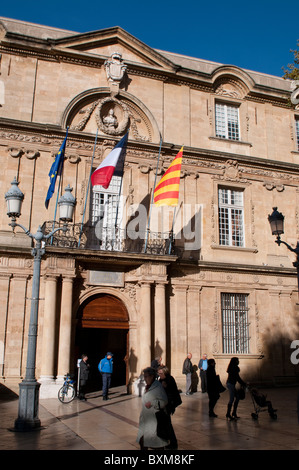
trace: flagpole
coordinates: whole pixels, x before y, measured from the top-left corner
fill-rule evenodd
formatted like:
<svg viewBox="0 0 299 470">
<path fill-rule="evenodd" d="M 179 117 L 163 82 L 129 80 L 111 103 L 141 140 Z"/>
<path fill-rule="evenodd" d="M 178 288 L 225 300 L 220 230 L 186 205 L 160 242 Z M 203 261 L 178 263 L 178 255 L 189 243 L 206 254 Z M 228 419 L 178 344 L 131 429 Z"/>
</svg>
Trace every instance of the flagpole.
<svg viewBox="0 0 299 470">
<path fill-rule="evenodd" d="M 54 218 L 53 222 L 52 231 L 54 230 L 55 226 L 57 211 L 58 202 L 60 189 L 61 185 L 61 174 L 59 177 L 59 182 L 57 194 L 55 209 L 54 214 Z M 53 242 L 53 235 L 52 235 L 50 243 L 52 246 Z"/>
<path fill-rule="evenodd" d="M 176 211 L 177 206 L 175 206 L 174 213 L 173 212 L 173 217 L 172 226 L 170 234 L 171 234 L 170 239 L 169 249 L 168 253 L 170 256 L 171 252 L 172 246 L 174 238 L 174 233 L 173 235 L 174 227 Z M 181 148 L 185 147 L 184 146 L 184 144 L 183 144 Z"/>
<path fill-rule="evenodd" d="M 116 240 L 116 233 L 117 223 L 119 208 L 119 206 L 121 194 L 123 180 L 123 176 L 122 174 L 121 181 L 118 196 L 118 198 L 116 210 L 115 221 L 114 228 L 115 242 Z M 114 240 L 113 238 L 112 247 L 114 244 Z"/>
<path fill-rule="evenodd" d="M 144 253 L 146 253 L 147 246 L 148 240 L 149 231 L 151 215 L 152 208 L 154 196 L 154 190 L 156 186 L 156 182 L 158 169 L 159 162 L 161 150 L 162 142 L 162 137 L 160 133 L 160 144 L 158 157 L 156 171 L 155 177 L 153 190 L 152 191 L 152 196 L 151 200 L 149 216 L 147 229 L 146 232 L 146 238 L 145 242 Z"/>
<path fill-rule="evenodd" d="M 174 210 L 173 217 L 172 226 L 170 234 L 171 234 L 170 239 L 169 249 L 168 253 L 170 256 L 171 252 L 172 245 L 173 239 L 173 232 L 175 220 L 176 209 L 177 205 Z"/>
<path fill-rule="evenodd" d="M 173 217 L 171 232 L 170 232 L 171 234 L 170 239 L 169 250 L 168 254 L 171 254 L 171 252 L 173 241 L 174 239 L 173 234 L 175 219 L 176 210 L 177 206 L 176 205 L 174 210 Z M 181 148 L 185 147 L 184 146 L 184 144 L 183 144 Z"/>
<path fill-rule="evenodd" d="M 98 128 L 97 128 L 94 146 L 92 159 L 91 163 L 90 172 L 87 189 L 86 192 L 86 196 L 85 201 L 84 208 L 81 225 L 80 229 L 80 233 L 78 243 L 78 248 L 80 247 L 81 239 L 83 228 L 84 221 L 86 209 L 87 201 L 89 190 L 91 178 L 91 176 L 93 168 L 93 164 L 96 146 L 98 134 Z"/>
<path fill-rule="evenodd" d="M 59 181 L 57 193 L 56 203 L 55 205 L 54 218 L 53 222 L 52 231 L 54 230 L 55 226 L 57 211 L 58 202 L 60 189 L 61 187 L 61 175 L 64 169 L 64 163 L 65 149 L 64 152 L 62 165 L 62 169 L 60 174 L 59 175 Z M 66 137 L 64 138 L 67 138 L 69 129 L 69 126 L 67 126 L 66 133 Z M 51 238 L 50 245 L 54 244 L 53 243 L 53 234 Z M 66 148 L 66 145 L 65 146 Z"/>
<path fill-rule="evenodd" d="M 121 181 L 119 190 L 118 199 L 116 210 L 115 223 L 114 228 L 115 242 L 116 240 L 116 231 L 119 208 L 119 204 L 120 202 L 121 192 L 122 188 L 124 171 L 123 172 L 124 167 L 124 156 L 123 154 L 124 150 L 123 150 L 121 155 L 120 156 L 123 160 L 121 163 L 122 164 L 121 171 L 122 176 L 121 177 Z M 127 134 L 129 134 L 129 130 L 128 129 Z"/>
</svg>

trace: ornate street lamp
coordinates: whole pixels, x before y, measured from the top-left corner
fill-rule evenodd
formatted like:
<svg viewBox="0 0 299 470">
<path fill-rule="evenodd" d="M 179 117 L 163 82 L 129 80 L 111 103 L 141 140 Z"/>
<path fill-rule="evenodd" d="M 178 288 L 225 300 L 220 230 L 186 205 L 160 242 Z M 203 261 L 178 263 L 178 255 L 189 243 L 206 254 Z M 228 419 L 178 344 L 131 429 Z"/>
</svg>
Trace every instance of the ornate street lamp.
<svg viewBox="0 0 299 470">
<path fill-rule="evenodd" d="M 72 189 L 69 184 L 65 189 L 65 191 L 64 195 L 62 195 L 58 201 L 60 215 L 59 219 L 65 222 L 71 222 L 73 217 L 73 213 L 76 202 L 75 197 L 71 194 L 72 190 Z"/>
<path fill-rule="evenodd" d="M 275 241 L 278 245 L 283 244 L 291 251 L 296 254 L 296 261 L 292 265 L 297 268 L 297 273 L 298 293 L 299 291 L 299 240 L 297 243 L 296 248 L 291 247 L 289 244 L 282 240 L 281 241 L 280 235 L 284 233 L 284 218 L 283 214 L 277 211 L 277 207 L 274 207 L 271 215 L 268 215 L 268 220 L 270 224 L 272 235 L 276 235 L 276 239 Z"/>
<path fill-rule="evenodd" d="M 272 233 L 272 235 L 276 235 L 278 240 L 279 238 L 280 240 L 280 234 L 284 234 L 284 218 L 283 214 L 277 211 L 277 207 L 273 207 L 273 213 L 270 215 L 268 217 Z"/>
<path fill-rule="evenodd" d="M 10 225 L 14 231 L 16 227 L 20 227 L 26 234 L 35 241 L 35 245 L 31 252 L 34 259 L 31 306 L 28 340 L 26 371 L 25 377 L 19 385 L 19 404 L 18 417 L 15 422 L 15 430 L 20 431 L 26 431 L 35 429 L 40 427 L 41 425 L 38 415 L 39 401 L 39 389 L 40 385 L 35 378 L 36 352 L 38 321 L 41 259 L 45 252 L 42 242 L 47 240 L 56 232 L 60 230 L 67 232 L 67 222 L 72 221 L 73 212 L 76 201 L 71 193 L 72 189 L 68 186 L 64 195 L 60 198 L 58 202 L 60 209 L 60 218 L 64 223 L 63 227 L 58 228 L 46 235 L 42 231 L 41 227 L 39 226 L 36 234 L 34 235 L 22 225 L 17 223 L 16 220 L 21 214 L 21 208 L 24 197 L 24 195 L 18 186 L 18 183 L 15 177 L 10 188 L 5 195 L 7 206 L 7 214 L 11 221 Z"/>
</svg>

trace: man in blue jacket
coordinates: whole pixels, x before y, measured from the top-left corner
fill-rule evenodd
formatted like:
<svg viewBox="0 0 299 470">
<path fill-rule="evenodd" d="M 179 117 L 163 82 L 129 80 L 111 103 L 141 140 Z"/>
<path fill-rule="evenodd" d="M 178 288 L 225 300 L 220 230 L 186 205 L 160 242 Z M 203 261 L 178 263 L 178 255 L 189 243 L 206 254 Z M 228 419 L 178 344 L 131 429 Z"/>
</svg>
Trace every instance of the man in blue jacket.
<svg viewBox="0 0 299 470">
<path fill-rule="evenodd" d="M 113 371 L 113 355 L 111 352 L 107 352 L 106 356 L 102 359 L 98 365 L 98 369 L 100 372 L 102 376 L 103 388 L 103 400 L 108 400 L 108 394 L 111 382 L 111 378 Z"/>
</svg>

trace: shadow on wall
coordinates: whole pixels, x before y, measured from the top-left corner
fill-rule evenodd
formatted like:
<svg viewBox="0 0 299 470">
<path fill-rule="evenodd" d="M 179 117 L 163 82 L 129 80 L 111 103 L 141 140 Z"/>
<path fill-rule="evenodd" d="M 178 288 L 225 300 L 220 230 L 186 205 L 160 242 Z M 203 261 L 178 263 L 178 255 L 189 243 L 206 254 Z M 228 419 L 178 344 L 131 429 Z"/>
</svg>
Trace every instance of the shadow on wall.
<svg viewBox="0 0 299 470">
<path fill-rule="evenodd" d="M 278 331 L 276 332 L 269 327 L 265 331 L 262 339 L 263 349 L 261 353 L 261 359 L 257 359 L 257 368 L 253 370 L 249 366 L 246 372 L 246 379 L 250 382 L 264 384 L 269 386 L 290 385 L 299 384 L 299 326 L 294 329 L 294 334 L 284 334 Z"/>
</svg>

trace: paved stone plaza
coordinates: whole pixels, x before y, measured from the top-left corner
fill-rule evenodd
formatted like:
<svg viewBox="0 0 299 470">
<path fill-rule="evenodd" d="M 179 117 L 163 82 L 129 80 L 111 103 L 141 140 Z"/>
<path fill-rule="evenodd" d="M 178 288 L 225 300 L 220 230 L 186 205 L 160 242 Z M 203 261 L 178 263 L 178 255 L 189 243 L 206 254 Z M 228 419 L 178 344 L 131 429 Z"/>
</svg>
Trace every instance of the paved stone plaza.
<svg viewBox="0 0 299 470">
<path fill-rule="evenodd" d="M 12 431 L 18 408 L 18 396 L 1 386 L 0 391 L 1 420 L 0 429 L 0 450 L 77 450 L 134 451 L 139 449 L 136 439 L 141 402 L 141 398 L 133 395 L 126 395 L 124 387 L 112 389 L 109 401 L 103 401 L 101 392 L 90 394 L 85 402 L 76 399 L 69 404 L 62 404 L 56 399 L 40 399 L 40 417 L 43 429 L 38 431 L 23 433 Z M 299 450 L 299 426 L 297 416 L 297 386 L 287 388 L 272 388 L 265 391 L 277 410 L 278 420 L 272 421 L 267 412 L 260 413 L 258 421 L 252 419 L 251 414 L 254 410 L 250 394 L 248 392 L 244 401 L 240 402 L 239 411 L 240 419 L 236 422 L 228 422 L 225 417 L 228 392 L 223 393 L 215 409 L 218 418 L 208 418 L 208 396 L 199 392 L 189 396 L 182 395 L 182 404 L 172 418 L 179 445 L 179 451 L 218 450 Z"/>
</svg>

